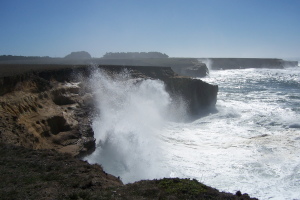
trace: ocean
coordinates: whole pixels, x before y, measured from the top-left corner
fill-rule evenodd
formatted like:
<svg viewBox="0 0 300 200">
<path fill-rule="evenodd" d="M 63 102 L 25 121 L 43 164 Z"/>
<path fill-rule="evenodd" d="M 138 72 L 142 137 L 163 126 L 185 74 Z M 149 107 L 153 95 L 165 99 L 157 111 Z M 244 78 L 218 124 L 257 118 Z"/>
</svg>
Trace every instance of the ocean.
<svg viewBox="0 0 300 200">
<path fill-rule="evenodd" d="M 113 79 L 101 71 L 95 71 L 90 83 L 95 93 L 99 115 L 94 117 L 93 124 L 97 146 L 96 152 L 85 158 L 88 162 L 101 164 L 105 171 L 121 178 L 124 183 L 128 183 L 140 180 L 167 177 L 194 178 L 203 183 L 222 191 L 234 193 L 239 190 L 259 199 L 300 199 L 300 67 L 279 69 L 247 69 L 210 71 L 210 75 L 200 80 L 219 86 L 218 98 L 215 112 L 194 121 L 186 121 L 185 100 L 174 102 L 164 88 L 163 82 L 156 80 L 133 80 L 127 81 L 130 73 L 125 71 Z"/>
</svg>

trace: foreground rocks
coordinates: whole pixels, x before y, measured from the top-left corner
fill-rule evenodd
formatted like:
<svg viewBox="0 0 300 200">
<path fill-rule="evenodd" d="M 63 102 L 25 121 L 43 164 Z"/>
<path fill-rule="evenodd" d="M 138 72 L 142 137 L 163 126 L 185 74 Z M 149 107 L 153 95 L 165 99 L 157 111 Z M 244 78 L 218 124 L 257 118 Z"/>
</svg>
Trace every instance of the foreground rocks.
<svg viewBox="0 0 300 200">
<path fill-rule="evenodd" d="M 127 199 L 129 200 L 136 199 L 226 199 L 231 200 L 242 199 L 246 200 L 251 198 L 246 194 L 237 193 L 236 195 L 220 192 L 212 188 L 202 184 L 195 180 L 183 179 L 166 179 L 147 181 L 141 181 L 131 184 L 123 185 L 121 181 L 117 178 L 104 172 L 100 165 L 91 165 L 86 162 L 76 159 L 67 154 L 58 153 L 52 150 L 34 150 L 0 143 L 0 199 L 8 200 L 25 199 L 38 199 L 42 200 L 63 199 L 87 199 L 91 200 L 104 199 Z"/>
<path fill-rule="evenodd" d="M 86 197 L 96 191 L 104 191 L 108 188 L 124 185 L 119 179 L 111 175 L 105 173 L 99 165 L 91 165 L 86 162 L 73 158 L 67 154 L 58 153 L 52 150 L 33 150 L 21 147 L 13 146 L 1 143 L 0 146 L 0 175 L 1 179 L 0 184 L 0 199 L 79 199 L 79 197 Z"/>
</svg>

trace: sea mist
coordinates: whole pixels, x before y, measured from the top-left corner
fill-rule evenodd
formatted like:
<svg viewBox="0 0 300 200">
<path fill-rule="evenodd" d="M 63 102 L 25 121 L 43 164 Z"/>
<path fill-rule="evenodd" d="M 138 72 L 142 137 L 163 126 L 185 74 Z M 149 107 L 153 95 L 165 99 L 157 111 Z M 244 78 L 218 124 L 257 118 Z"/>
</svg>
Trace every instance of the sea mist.
<svg viewBox="0 0 300 200">
<path fill-rule="evenodd" d="M 149 179 L 165 177 L 170 174 L 161 161 L 163 158 L 163 152 L 161 147 L 159 138 L 166 122 L 170 117 L 170 112 L 172 109 L 172 100 L 169 94 L 165 90 L 164 82 L 157 80 L 131 79 L 129 71 L 124 71 L 118 74 L 110 75 L 99 69 L 94 71 L 93 75 L 90 80 L 91 86 L 95 93 L 96 107 L 99 111 L 99 115 L 96 116 L 93 121 L 93 128 L 96 140 L 97 147 L 95 152 L 86 158 L 91 163 L 98 163 L 102 165 L 105 171 L 121 178 L 124 183 L 132 182 L 143 179 Z M 179 110 L 184 110 L 184 106 L 177 106 L 176 112 L 172 112 L 171 116 L 178 115 Z"/>
</svg>

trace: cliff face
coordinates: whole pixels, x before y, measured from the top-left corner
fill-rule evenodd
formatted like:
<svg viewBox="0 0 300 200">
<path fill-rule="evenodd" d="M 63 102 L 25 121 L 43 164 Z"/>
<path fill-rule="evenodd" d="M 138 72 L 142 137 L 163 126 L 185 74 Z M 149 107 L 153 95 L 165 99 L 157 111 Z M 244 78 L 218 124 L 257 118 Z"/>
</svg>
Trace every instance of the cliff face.
<svg viewBox="0 0 300 200">
<path fill-rule="evenodd" d="M 95 149 L 95 142 L 91 125 L 91 119 L 94 112 L 93 101 L 93 94 L 86 83 L 92 71 L 87 66 L 79 66 L 71 68 L 70 66 L 55 66 L 54 70 L 50 67 L 49 69 L 32 72 L 29 72 L 15 76 L 0 77 L 0 142 L 14 144 L 33 149 L 54 149 L 60 152 L 68 153 L 74 156 L 81 156 L 87 154 Z M 126 68 L 131 72 L 132 78 L 146 78 L 159 79 L 165 82 L 167 91 L 174 97 L 179 94 L 188 101 L 188 110 L 191 115 L 196 115 L 204 113 L 215 105 L 218 91 L 218 87 L 205 83 L 200 80 L 194 80 L 189 78 L 177 76 L 170 68 L 162 67 L 147 67 L 101 66 L 99 67 L 111 74 L 120 72 Z"/>
<path fill-rule="evenodd" d="M 85 101 L 87 98 L 83 92 L 81 97 L 81 88 L 79 83 L 71 82 L 60 82 L 60 77 L 50 73 L 34 73 L 12 77 L 1 78 L 0 114 L 0 141 L 25 147 L 35 149 L 54 149 L 60 152 L 65 152 L 75 156 L 86 154 L 94 149 L 94 143 L 93 132 L 90 126 L 89 112 Z"/>
<path fill-rule="evenodd" d="M 197 116 L 206 114 L 213 111 L 214 108 L 217 100 L 218 86 L 212 85 L 211 85 L 200 80 L 186 78 L 182 77 L 182 78 L 178 77 L 176 78 L 171 78 L 164 80 L 168 91 L 170 91 L 171 95 L 181 94 L 187 102 L 188 104 L 188 112 L 193 116 Z"/>
</svg>

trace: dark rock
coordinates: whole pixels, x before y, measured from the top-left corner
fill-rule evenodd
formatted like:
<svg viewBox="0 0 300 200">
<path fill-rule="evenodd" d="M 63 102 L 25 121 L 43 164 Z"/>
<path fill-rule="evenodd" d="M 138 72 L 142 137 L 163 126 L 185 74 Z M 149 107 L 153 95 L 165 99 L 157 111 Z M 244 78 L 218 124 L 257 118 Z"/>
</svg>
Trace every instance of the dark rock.
<svg viewBox="0 0 300 200">
<path fill-rule="evenodd" d="M 236 194 L 236 196 L 241 197 L 239 196 L 243 196 L 242 195 L 241 191 L 237 191 Z"/>
<path fill-rule="evenodd" d="M 48 125 L 50 128 L 51 133 L 55 135 L 56 135 L 61 132 L 70 131 L 71 129 L 70 125 L 66 123 L 66 119 L 62 116 L 54 116 L 48 119 L 47 120 Z"/>
<path fill-rule="evenodd" d="M 288 61 L 287 61 L 280 59 L 260 58 L 210 58 L 211 63 L 210 67 L 214 70 L 224 69 L 235 69 L 256 68 L 280 68 L 289 67 L 293 66 L 294 67 L 298 66 L 298 62 Z"/>
<path fill-rule="evenodd" d="M 293 124 L 288 127 L 290 128 L 300 128 L 300 124 Z"/>
<path fill-rule="evenodd" d="M 188 105 L 188 110 L 190 114 L 194 116 L 206 114 L 214 110 L 215 106 L 217 100 L 218 86 L 209 84 L 197 79 L 182 78 L 178 77 L 179 78 L 173 77 L 175 78 L 163 79 L 166 84 L 166 88 L 173 96 L 180 95 L 187 101 Z"/>
</svg>

